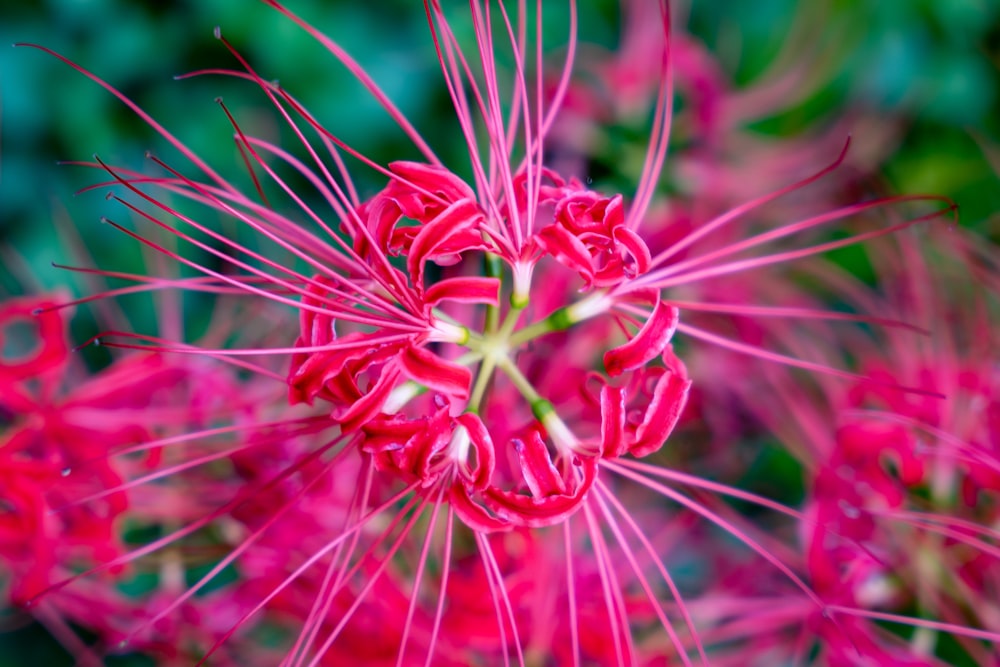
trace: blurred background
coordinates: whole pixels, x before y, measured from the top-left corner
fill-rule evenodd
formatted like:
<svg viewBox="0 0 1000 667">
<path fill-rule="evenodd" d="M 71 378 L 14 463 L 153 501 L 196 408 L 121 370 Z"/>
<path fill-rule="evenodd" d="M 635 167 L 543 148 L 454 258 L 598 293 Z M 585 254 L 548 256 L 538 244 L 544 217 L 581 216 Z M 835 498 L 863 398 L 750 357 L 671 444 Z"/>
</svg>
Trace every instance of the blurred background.
<svg viewBox="0 0 1000 667">
<path fill-rule="evenodd" d="M 1000 230 L 1000 0 L 816 0 L 807 4 L 791 0 L 695 0 L 675 5 L 678 23 L 711 53 L 734 90 L 752 87 L 776 70 L 796 70 L 798 82 L 779 111 L 747 121 L 748 133 L 789 140 L 828 128 L 855 138 L 853 150 L 865 157 L 872 176 L 894 192 L 943 194 L 959 202 L 962 225 L 998 241 Z M 245 127 L 265 136 L 281 133 L 266 100 L 252 84 L 216 75 L 174 81 L 175 75 L 210 67 L 237 68 L 238 64 L 212 33 L 215 25 L 266 79 L 276 79 L 339 136 L 379 162 L 417 157 L 407 140 L 343 67 L 291 22 L 255 0 L 203 0 L 184 2 L 149 0 L 0 0 L 0 43 L 35 42 L 55 50 L 104 78 L 139 104 L 223 174 L 246 173 L 232 142 L 232 128 L 214 99 L 220 96 Z M 102 215 L 123 215 L 99 193 L 73 194 L 98 178 L 93 171 L 56 162 L 91 159 L 94 154 L 122 168 L 147 169 L 147 149 L 175 164 L 178 155 L 106 90 L 51 56 L 31 48 L 0 48 L 0 247 L 4 248 L 0 278 L 0 296 L 59 288 L 73 290 L 73 280 L 51 263 L 69 262 L 67 227 L 84 237 L 97 265 L 128 269 L 135 242 L 98 221 Z M 448 163 L 465 163 L 463 147 L 454 138 L 453 118 L 420 3 L 409 0 L 348 1 L 288 0 L 289 6 L 320 29 L 334 36 L 367 70 Z M 0 666 L 73 664 L 71 659 L 44 631 L 13 610 L 0 611 Z M 621 25 L 614 1 L 581 2 L 581 41 L 617 49 Z M 626 129 L 609 132 L 602 151 L 592 158 L 595 173 L 613 173 L 616 159 L 636 137 Z M 358 182 L 363 197 L 382 186 L 363 171 Z M 139 655 L 108 660 L 117 665 L 152 664 Z M 85 321 L 75 333 L 82 341 L 92 332 Z M 833 157 L 826 152 L 815 159 L 821 165 Z"/>
</svg>

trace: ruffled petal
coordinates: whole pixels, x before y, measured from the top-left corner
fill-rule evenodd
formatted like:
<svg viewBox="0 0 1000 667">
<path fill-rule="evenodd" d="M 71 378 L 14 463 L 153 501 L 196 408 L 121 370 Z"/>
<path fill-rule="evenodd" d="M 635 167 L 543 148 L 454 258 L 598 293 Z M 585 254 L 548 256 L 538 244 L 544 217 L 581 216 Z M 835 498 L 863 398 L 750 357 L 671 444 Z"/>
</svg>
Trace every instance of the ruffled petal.
<svg viewBox="0 0 1000 667">
<path fill-rule="evenodd" d="M 463 401 L 468 398 L 472 378 L 471 371 L 466 367 L 455 364 L 446 360 L 424 348 L 409 346 L 403 350 L 399 356 L 399 361 L 403 372 L 410 379 L 431 389 Z"/>
<path fill-rule="evenodd" d="M 566 487 L 564 482 L 553 464 L 544 442 L 537 431 L 532 430 L 527 440 L 515 439 L 513 443 L 516 450 L 524 479 L 534 498 L 541 498 L 556 495 L 562 495 L 566 493 Z"/>
<path fill-rule="evenodd" d="M 465 199 L 451 205 L 432 220 L 423 225 L 412 241 L 407 258 L 407 267 L 413 284 L 419 289 L 423 289 L 423 275 L 425 263 L 440 256 L 452 256 L 467 250 L 482 248 L 483 244 L 478 228 L 484 217 L 482 211 L 474 199 Z"/>
<path fill-rule="evenodd" d="M 475 192 L 465 182 L 448 170 L 442 167 L 424 163 L 405 161 L 395 161 L 388 165 L 391 172 L 398 175 L 407 182 L 393 181 L 393 185 L 411 191 L 415 189 L 422 190 L 421 195 L 426 199 L 430 195 L 436 196 L 447 201 L 455 201 L 461 199 L 475 199 Z"/>
<path fill-rule="evenodd" d="M 580 457 L 579 461 L 582 478 L 577 480 L 572 491 L 567 493 L 543 497 L 535 497 L 514 492 L 506 491 L 491 487 L 485 490 L 484 497 L 487 506 L 499 516 L 508 519 L 512 524 L 530 527 L 541 527 L 559 523 L 575 512 L 585 499 L 596 477 L 597 467 L 597 459 Z"/>
<path fill-rule="evenodd" d="M 53 299 L 28 298 L 9 299 L 0 308 L 0 381 L 13 381 L 37 377 L 42 374 L 66 366 L 69 350 L 63 316 L 59 310 L 47 310 L 57 305 Z M 10 334 L 7 329 L 20 321 L 34 325 L 32 346 L 27 354 L 15 357 L 4 354 L 9 347 L 3 344 Z"/>
<path fill-rule="evenodd" d="M 468 491 L 463 484 L 452 485 L 450 496 L 451 504 L 459 518 L 473 531 L 487 533 L 511 529 L 514 524 L 490 513 L 483 507 L 473 502 Z"/>
<path fill-rule="evenodd" d="M 469 413 L 464 413 L 456 418 L 457 422 L 466 428 L 470 439 L 472 448 L 476 453 L 476 460 L 472 463 L 467 463 L 462 472 L 465 477 L 466 481 L 473 490 L 481 490 L 487 487 L 491 480 L 495 469 L 496 461 L 495 449 L 489 432 L 485 425 L 477 415 Z"/>
<path fill-rule="evenodd" d="M 560 224 L 553 224 L 540 231 L 535 237 L 536 243 L 547 253 L 553 256 L 561 263 L 579 273 L 588 283 L 593 274 L 593 270 L 591 258 L 586 246 L 581 240 L 572 234 Z"/>
<path fill-rule="evenodd" d="M 636 430 L 635 440 L 628 450 L 635 456 L 642 457 L 659 449 L 667 439 L 675 426 L 686 404 L 691 381 L 681 374 L 668 371 L 661 376 L 655 386 L 653 396 L 642 421 Z"/>
<path fill-rule="evenodd" d="M 602 455 L 606 458 L 616 458 L 622 455 L 627 450 L 627 442 L 625 436 L 626 408 L 626 391 L 622 388 L 605 385 L 601 389 L 600 399 L 601 415 Z"/>
<path fill-rule="evenodd" d="M 634 231 L 623 226 L 615 228 L 612 234 L 614 241 L 623 248 L 632 259 L 632 265 L 623 268 L 626 277 L 632 278 L 644 274 L 649 270 L 651 263 L 651 254 L 647 245 Z"/>
<path fill-rule="evenodd" d="M 605 353 L 604 364 L 609 375 L 617 376 L 626 371 L 634 370 L 643 366 L 661 354 L 671 340 L 678 323 L 679 313 L 677 308 L 659 300 L 654 305 L 651 315 L 636 335 L 626 343 Z"/>
<path fill-rule="evenodd" d="M 496 278 L 476 277 L 459 277 L 441 280 L 429 287 L 424 294 L 424 301 L 426 305 L 433 306 L 442 301 L 451 301 L 463 303 L 483 303 L 493 305 L 499 305 L 500 280 Z"/>
<path fill-rule="evenodd" d="M 372 387 L 348 408 L 339 414 L 335 414 L 335 418 L 340 424 L 343 432 L 347 433 L 355 431 L 379 413 L 400 375 L 399 370 L 388 365 L 382 368 L 380 376 Z"/>
</svg>

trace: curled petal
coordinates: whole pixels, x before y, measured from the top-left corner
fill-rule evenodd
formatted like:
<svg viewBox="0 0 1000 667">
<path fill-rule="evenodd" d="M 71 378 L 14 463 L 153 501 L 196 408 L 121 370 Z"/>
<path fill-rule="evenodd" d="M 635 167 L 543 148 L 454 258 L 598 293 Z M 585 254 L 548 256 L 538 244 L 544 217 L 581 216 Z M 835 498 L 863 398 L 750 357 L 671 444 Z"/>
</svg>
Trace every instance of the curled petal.
<svg viewBox="0 0 1000 667">
<path fill-rule="evenodd" d="M 403 212 L 398 202 L 391 198 L 383 196 L 374 199 L 369 203 L 362 207 L 359 213 L 363 218 L 367 218 L 367 226 L 379 252 L 388 254 L 396 224 L 402 216 Z M 365 256 L 369 255 L 371 251 L 367 238 L 361 234 L 357 234 L 354 240 L 354 248 L 360 255 Z"/>
<path fill-rule="evenodd" d="M 433 484 L 448 465 L 446 461 L 442 461 L 441 453 L 451 440 L 453 433 L 451 424 L 446 409 L 439 411 L 435 417 L 426 421 L 425 429 L 412 440 L 409 447 L 417 452 L 416 463 L 417 474 L 426 486 Z"/>
<path fill-rule="evenodd" d="M 511 529 L 514 524 L 490 513 L 483 507 L 473 502 L 466 487 L 461 484 L 454 484 L 451 489 L 450 497 L 452 505 L 456 513 L 467 526 L 474 531 L 485 533 Z"/>
<path fill-rule="evenodd" d="M 296 353 L 293 358 L 288 380 L 291 403 L 305 402 L 311 404 L 315 397 L 326 391 L 328 398 L 354 401 L 358 392 L 356 378 L 371 366 L 383 363 L 397 355 L 404 344 L 399 342 L 386 343 L 378 339 L 379 335 L 352 333 L 340 339 L 344 347 L 326 352 Z M 295 346 L 310 346 L 316 344 L 301 334 Z M 356 344 L 365 339 L 371 339 L 371 346 Z"/>
<path fill-rule="evenodd" d="M 624 372 L 641 367 L 661 354 L 671 340 L 678 323 L 678 309 L 661 301 L 656 301 L 650 316 L 636 335 L 625 344 L 606 352 L 604 356 L 604 365 L 609 375 L 618 376 Z"/>
<path fill-rule="evenodd" d="M 64 366 L 68 358 L 68 348 L 63 317 L 59 310 L 49 310 L 57 305 L 53 300 L 45 299 L 22 298 L 9 300 L 0 310 L 0 380 L 18 380 L 35 377 L 53 369 Z M 21 322 L 26 322 L 34 325 L 32 345 L 27 354 L 16 356 L 8 356 L 6 351 L 15 348 L 4 344 L 6 339 L 13 334 L 13 325 Z"/>
<path fill-rule="evenodd" d="M 542 178 L 540 183 L 536 183 L 536 190 L 533 205 L 540 205 L 559 201 L 568 195 L 566 193 L 575 191 L 581 187 L 579 183 L 573 180 L 571 186 L 557 173 L 547 167 L 541 167 L 540 172 Z M 534 180 L 534 175 L 528 171 L 521 171 L 514 178 L 513 182 L 514 196 L 519 211 L 526 211 L 528 204 L 529 176 Z"/>
<path fill-rule="evenodd" d="M 606 385 L 601 388 L 600 402 L 601 412 L 602 455 L 606 458 L 616 458 L 625 453 L 628 444 L 625 437 L 626 409 L 626 393 L 624 388 Z"/>
<path fill-rule="evenodd" d="M 691 381 L 682 374 L 668 371 L 660 377 L 653 391 L 653 399 L 646 410 L 643 420 L 636 430 L 635 441 L 628 450 L 637 457 L 645 456 L 661 447 L 674 428 L 686 403 Z"/>
<path fill-rule="evenodd" d="M 442 301 L 453 301 L 463 303 L 483 303 L 493 305 L 499 305 L 500 280 L 496 278 L 476 277 L 460 277 L 441 280 L 429 287 L 424 294 L 424 303 L 432 307 Z"/>
<path fill-rule="evenodd" d="M 475 192 L 463 181 L 448 170 L 442 167 L 429 164 L 406 161 L 397 161 L 389 164 L 390 170 L 408 182 L 406 183 L 394 181 L 394 184 L 411 191 L 416 188 L 449 202 L 461 199 L 475 199 Z M 418 217 L 407 211 L 409 217 Z"/>
<path fill-rule="evenodd" d="M 516 438 L 513 442 L 517 453 L 524 478 L 533 496 L 539 498 L 566 494 L 565 484 L 552 462 L 544 442 L 538 432 L 533 430 L 525 442 Z"/>
<path fill-rule="evenodd" d="M 368 237 L 348 230 L 354 238 L 355 250 L 362 256 L 369 256 L 373 251 L 368 242 L 369 235 L 379 254 L 410 255 L 413 242 L 424 228 L 440 218 L 458 203 L 467 206 L 475 201 L 475 192 L 457 176 L 438 166 L 407 162 L 390 163 L 390 170 L 397 176 L 381 192 L 360 207 L 358 213 L 366 222 L 369 232 Z M 477 235 L 466 232 L 458 242 L 452 233 L 443 243 L 460 248 L 441 249 L 434 261 L 442 263 L 456 255 L 459 250 L 469 244 L 475 245 L 481 240 Z M 399 221 L 404 217 L 417 221 L 421 225 L 399 227 Z M 441 237 L 440 229 L 432 235 L 436 238 Z"/>
<path fill-rule="evenodd" d="M 560 224 L 553 224 L 541 230 L 535 237 L 537 244 L 547 253 L 556 258 L 559 262 L 576 271 L 587 280 L 593 275 L 593 269 L 591 257 L 585 244 Z"/>
<path fill-rule="evenodd" d="M 597 467 L 597 458 L 579 457 L 581 478 L 577 480 L 572 491 L 568 493 L 544 497 L 535 497 L 490 487 L 484 493 L 484 498 L 488 507 L 501 517 L 509 519 L 514 525 L 533 527 L 547 526 L 560 522 L 573 513 L 584 500 L 596 477 Z"/>
<path fill-rule="evenodd" d="M 475 463 L 466 465 L 462 473 L 473 490 L 481 490 L 487 487 L 491 480 L 495 469 L 496 462 L 495 449 L 489 431 L 477 415 L 469 413 L 464 413 L 456 418 L 457 422 L 466 428 L 469 435 L 471 445 L 476 454 Z"/>
<path fill-rule="evenodd" d="M 471 382 L 471 373 L 468 368 L 447 361 L 426 349 L 413 346 L 409 346 L 400 353 L 399 360 L 404 374 L 410 379 L 431 389 L 456 398 L 460 400 L 468 399 Z"/>
<path fill-rule="evenodd" d="M 346 410 L 339 414 L 335 415 L 335 419 L 339 422 L 344 433 L 348 433 L 358 429 L 378 414 L 389 395 L 399 377 L 399 370 L 388 365 L 381 370 L 379 378 L 372 387 Z"/>
<path fill-rule="evenodd" d="M 624 248 L 633 261 L 633 266 L 629 269 L 630 277 L 634 277 L 645 273 L 649 270 L 651 263 L 651 255 L 647 245 L 634 231 L 623 226 L 615 228 L 612 234 L 614 241 Z"/>
<path fill-rule="evenodd" d="M 606 240 L 612 230 L 624 223 L 623 206 L 623 199 L 620 195 L 608 198 L 596 192 L 583 190 L 574 192 L 558 203 L 555 212 L 555 218 L 576 236 L 585 235 L 591 236 L 595 241 Z"/>
<path fill-rule="evenodd" d="M 483 213 L 474 199 L 465 199 L 451 205 L 432 220 L 423 225 L 413 240 L 407 256 L 407 267 L 413 284 L 422 290 L 424 265 L 428 261 L 439 257 L 454 256 L 463 251 L 483 247 L 482 238 L 477 230 L 483 218 Z"/>
<path fill-rule="evenodd" d="M 410 439 L 423 429 L 424 425 L 422 421 L 410 420 L 398 415 L 390 416 L 384 416 L 374 419 L 363 425 L 361 429 L 364 435 L 362 450 L 371 454 L 378 454 L 402 449 Z"/>
</svg>

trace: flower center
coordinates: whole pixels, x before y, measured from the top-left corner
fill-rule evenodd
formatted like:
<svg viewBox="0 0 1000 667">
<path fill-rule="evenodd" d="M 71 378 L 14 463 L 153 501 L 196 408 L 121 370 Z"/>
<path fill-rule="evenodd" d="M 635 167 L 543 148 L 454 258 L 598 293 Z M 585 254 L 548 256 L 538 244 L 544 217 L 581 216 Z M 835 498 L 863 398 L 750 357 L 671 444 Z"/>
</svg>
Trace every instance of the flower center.
<svg viewBox="0 0 1000 667">
<path fill-rule="evenodd" d="M 360 433 L 361 450 L 375 457 L 377 467 L 428 489 L 449 485 L 459 515 L 480 530 L 555 523 L 580 506 L 595 478 L 599 460 L 628 454 L 645 455 L 660 448 L 677 419 L 689 386 L 684 368 L 668 349 L 678 313 L 650 289 L 630 288 L 629 282 L 648 268 L 649 254 L 641 240 L 625 228 L 620 197 L 608 198 L 562 181 L 546 191 L 546 215 L 536 214 L 537 232 L 523 237 L 505 232 L 506 216 L 487 215 L 464 184 L 432 167 L 394 166 L 420 187 L 396 180 L 358 210 L 371 231 L 354 245 L 370 267 L 370 281 L 379 289 L 345 294 L 341 286 L 316 280 L 315 298 L 305 299 L 299 347 L 289 379 L 293 401 L 325 400 L 345 433 Z M 405 274 L 388 261 L 393 254 L 406 261 Z"/>
</svg>

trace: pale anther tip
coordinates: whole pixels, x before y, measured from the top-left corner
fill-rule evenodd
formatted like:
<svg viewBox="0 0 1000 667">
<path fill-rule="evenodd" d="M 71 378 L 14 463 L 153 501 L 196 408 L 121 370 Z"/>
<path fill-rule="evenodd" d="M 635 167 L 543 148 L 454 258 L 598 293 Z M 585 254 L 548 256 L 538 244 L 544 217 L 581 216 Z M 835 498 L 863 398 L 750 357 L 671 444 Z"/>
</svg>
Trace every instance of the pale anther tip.
<svg viewBox="0 0 1000 667">
<path fill-rule="evenodd" d="M 221 39 L 222 35 L 221 30 L 221 26 L 215 26 L 213 30 L 214 37 L 217 39 Z"/>
</svg>

